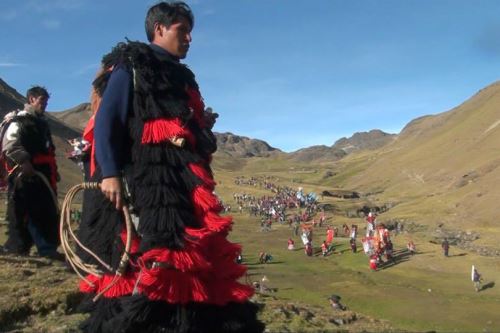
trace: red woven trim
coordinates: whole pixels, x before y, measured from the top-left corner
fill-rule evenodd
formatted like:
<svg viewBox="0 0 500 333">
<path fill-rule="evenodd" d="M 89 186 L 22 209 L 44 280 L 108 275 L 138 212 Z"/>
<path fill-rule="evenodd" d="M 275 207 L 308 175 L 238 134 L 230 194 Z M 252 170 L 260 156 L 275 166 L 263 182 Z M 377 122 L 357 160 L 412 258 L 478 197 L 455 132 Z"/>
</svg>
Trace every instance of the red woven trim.
<svg viewBox="0 0 500 333">
<path fill-rule="evenodd" d="M 175 137 L 184 138 L 189 141 L 190 144 L 194 146 L 195 142 L 194 136 L 188 129 L 183 127 L 180 119 L 176 118 L 170 119 L 160 118 L 146 121 L 144 125 L 143 133 L 141 142 L 144 144 L 156 144 L 166 142 Z"/>
</svg>

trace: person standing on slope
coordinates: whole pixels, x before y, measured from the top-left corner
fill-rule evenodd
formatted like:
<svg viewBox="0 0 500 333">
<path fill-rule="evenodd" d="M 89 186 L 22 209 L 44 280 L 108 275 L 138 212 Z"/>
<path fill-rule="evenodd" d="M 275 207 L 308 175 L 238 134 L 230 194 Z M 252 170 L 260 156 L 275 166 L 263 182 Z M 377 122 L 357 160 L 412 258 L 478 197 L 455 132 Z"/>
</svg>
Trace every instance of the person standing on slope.
<svg viewBox="0 0 500 333">
<path fill-rule="evenodd" d="M 79 238 L 99 256 L 116 268 L 124 246 L 125 229 L 120 209 L 124 203 L 124 191 L 129 190 L 128 201 L 139 219 L 130 254 L 131 261 L 126 272 L 108 289 L 114 274 L 90 275 L 80 285 L 80 290 L 92 298 L 97 294 L 104 293 L 96 302 L 86 302 L 91 316 L 81 325 L 84 332 L 262 332 L 265 326 L 256 319 L 257 306 L 249 301 L 254 292 L 253 287 L 237 282 L 246 273 L 246 266 L 237 264 L 235 260 L 242 247 L 226 240 L 232 224 L 231 218 L 219 216 L 222 207 L 213 193 L 215 184 L 210 167 L 211 156 L 217 148 L 215 137 L 211 130 L 216 115 L 206 111 L 194 74 L 180 61 L 185 58 L 190 48 L 194 18 L 188 5 L 182 2 L 159 2 L 148 10 L 145 25 L 149 44 L 138 42 L 121 43 L 103 58 L 103 71 L 94 82 L 95 93 L 102 98 L 96 114 L 94 127 L 91 121 L 84 134 L 94 133 L 95 157 L 92 161 L 92 180 L 102 182 L 100 191 L 86 191 Z M 82 258 L 101 267 L 89 254 L 81 253 Z"/>
</svg>

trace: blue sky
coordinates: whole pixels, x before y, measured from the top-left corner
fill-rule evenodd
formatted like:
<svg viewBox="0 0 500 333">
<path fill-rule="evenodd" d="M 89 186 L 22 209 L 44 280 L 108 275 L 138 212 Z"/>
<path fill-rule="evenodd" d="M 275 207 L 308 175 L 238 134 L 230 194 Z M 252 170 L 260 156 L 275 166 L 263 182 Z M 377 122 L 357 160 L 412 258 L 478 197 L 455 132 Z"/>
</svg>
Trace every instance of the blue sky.
<svg viewBox="0 0 500 333">
<path fill-rule="evenodd" d="M 268 0 L 187 0 L 196 16 L 192 47 L 185 61 L 196 74 L 206 104 L 220 114 L 215 131 L 233 133 L 267 141 L 271 145 L 286 151 L 322 144 L 330 146 L 339 138 L 376 128 L 396 134 L 411 120 L 424 115 L 440 113 L 459 105 L 482 88 L 498 80 L 500 76 L 500 1 L 494 0 Z M 126 37 L 132 40 L 145 40 L 144 19 L 147 8 L 156 1 L 120 0 L 0 0 L 0 77 L 22 94 L 33 84 L 44 84 L 52 93 L 48 111 L 61 111 L 88 101 L 89 87 L 103 54 Z"/>
</svg>

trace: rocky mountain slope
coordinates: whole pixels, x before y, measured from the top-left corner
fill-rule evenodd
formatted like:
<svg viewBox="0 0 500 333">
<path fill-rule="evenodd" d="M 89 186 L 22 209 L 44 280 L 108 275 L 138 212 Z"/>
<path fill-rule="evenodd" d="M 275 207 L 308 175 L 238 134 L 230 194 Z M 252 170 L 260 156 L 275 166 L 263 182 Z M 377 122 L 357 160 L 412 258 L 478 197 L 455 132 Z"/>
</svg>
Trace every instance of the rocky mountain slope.
<svg viewBox="0 0 500 333">
<path fill-rule="evenodd" d="M 375 129 L 368 132 L 358 132 L 354 134 L 349 138 L 344 137 L 336 141 L 332 147 L 344 150 L 347 153 L 360 150 L 372 150 L 380 148 L 393 141 L 398 136 L 395 134 L 389 134 L 377 129 Z"/>
<path fill-rule="evenodd" d="M 347 153 L 345 150 L 338 148 L 330 147 L 323 145 L 317 145 L 297 150 L 288 154 L 288 158 L 293 161 L 298 162 L 303 162 L 314 161 L 318 162 L 333 161 L 339 160 L 347 155 Z"/>
<path fill-rule="evenodd" d="M 282 153 L 279 149 L 274 148 L 264 141 L 256 139 L 251 139 L 247 137 L 235 135 L 227 132 L 228 133 L 215 133 L 217 139 L 218 149 L 218 154 L 228 155 L 232 157 L 270 157 Z"/>
<path fill-rule="evenodd" d="M 293 161 L 300 162 L 313 161 L 317 162 L 336 161 L 341 159 L 352 152 L 363 150 L 372 150 L 380 148 L 393 141 L 398 136 L 395 134 L 389 134 L 377 129 L 375 129 L 368 132 L 359 132 L 354 134 L 348 138 L 342 138 L 338 140 L 330 147 L 323 145 L 307 147 L 288 154 L 288 158 Z"/>
<path fill-rule="evenodd" d="M 481 239 L 477 241 L 492 244 L 498 244 L 495 240 L 500 235 L 498 229 L 497 206 L 500 199 L 500 116 L 498 109 L 500 102 L 500 83 L 497 82 L 483 89 L 459 106 L 446 112 L 418 118 L 408 123 L 399 135 L 390 143 L 375 151 L 353 153 L 337 163 L 336 168 L 337 174 L 349 171 L 349 178 L 333 177 L 332 181 L 336 181 L 342 185 L 366 193 L 375 193 L 378 200 L 391 201 L 401 203 L 388 213 L 388 217 L 395 216 L 426 222 L 430 226 L 444 226 L 454 229 L 481 231 Z"/>
<path fill-rule="evenodd" d="M 72 108 L 67 110 L 56 112 L 51 112 L 51 116 L 52 115 L 59 120 L 67 125 L 80 131 L 84 129 L 89 119 L 92 114 L 90 107 L 90 103 L 82 103 Z"/>
<path fill-rule="evenodd" d="M 11 87 L 4 81 L 0 77 L 0 116 L 4 117 L 3 116 L 10 111 L 16 109 L 22 108 L 25 101 L 25 97 L 18 93 L 15 89 Z"/>
</svg>

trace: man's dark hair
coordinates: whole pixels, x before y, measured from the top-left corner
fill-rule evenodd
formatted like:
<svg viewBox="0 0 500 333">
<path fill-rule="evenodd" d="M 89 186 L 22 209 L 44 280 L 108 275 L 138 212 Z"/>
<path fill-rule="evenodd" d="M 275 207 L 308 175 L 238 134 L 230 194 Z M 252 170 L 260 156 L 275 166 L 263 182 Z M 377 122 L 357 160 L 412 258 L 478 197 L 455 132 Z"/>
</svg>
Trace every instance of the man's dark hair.
<svg viewBox="0 0 500 333">
<path fill-rule="evenodd" d="M 173 24 L 180 21 L 180 18 L 184 18 L 188 20 L 192 28 L 194 25 L 194 17 L 190 8 L 187 4 L 181 1 L 167 2 L 163 1 L 151 7 L 147 12 L 145 24 L 146 34 L 149 41 L 152 42 L 154 37 L 154 27 L 156 23 L 159 23 L 166 26 L 167 28 Z"/>
<path fill-rule="evenodd" d="M 26 97 L 29 100 L 30 97 L 34 97 L 37 98 L 41 96 L 43 96 L 49 98 L 50 96 L 50 95 L 46 88 L 42 86 L 32 86 L 31 88 L 27 90 Z"/>
</svg>

